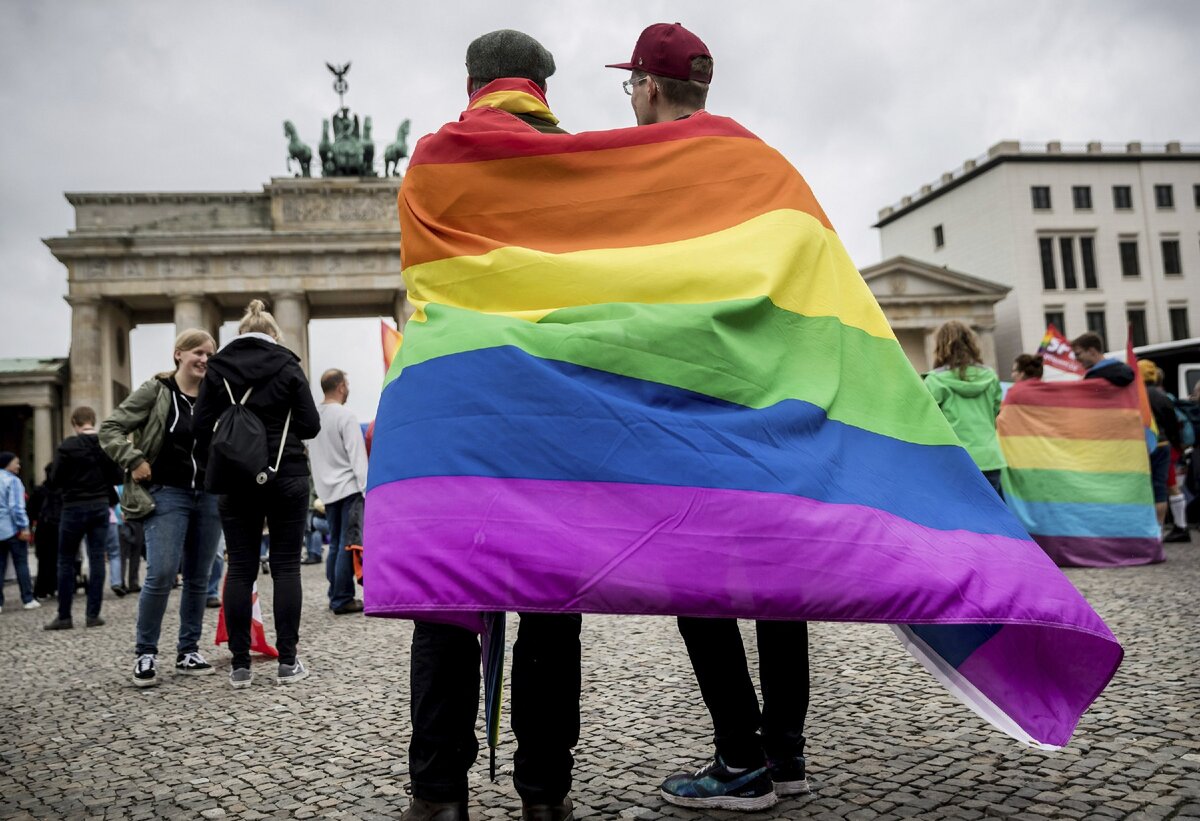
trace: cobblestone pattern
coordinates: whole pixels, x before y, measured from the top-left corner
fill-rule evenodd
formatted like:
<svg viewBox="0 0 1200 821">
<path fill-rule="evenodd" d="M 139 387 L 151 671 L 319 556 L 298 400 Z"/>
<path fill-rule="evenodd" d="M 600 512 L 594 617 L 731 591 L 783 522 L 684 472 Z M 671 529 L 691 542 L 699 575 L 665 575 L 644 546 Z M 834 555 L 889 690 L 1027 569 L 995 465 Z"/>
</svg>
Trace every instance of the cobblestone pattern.
<svg viewBox="0 0 1200 821">
<path fill-rule="evenodd" d="M 217 611 L 207 611 L 203 649 L 218 666 L 218 676 L 177 678 L 167 672 L 162 686 L 138 691 L 130 683 L 136 598 L 105 599 L 105 627 L 44 633 L 53 608 L 5 610 L 0 622 L 0 818 L 284 818 L 381 819 L 397 817 L 405 806 L 409 624 L 327 612 L 321 566 L 306 567 L 301 656 L 314 673 L 307 681 L 285 689 L 268 682 L 274 663 L 258 661 L 255 686 L 236 692 L 227 688 L 228 651 L 211 647 Z M 1061 752 L 1030 751 L 984 725 L 933 681 L 882 626 L 817 624 L 811 630 L 813 680 L 808 749 L 813 794 L 784 800 L 758 819 L 983 818 L 1200 818 L 1200 605 L 1200 536 L 1195 546 L 1168 546 L 1168 563 L 1146 568 L 1068 571 L 1071 578 L 1108 622 L 1127 649 L 1117 677 L 1082 721 L 1072 744 Z M 660 781 L 677 769 L 694 768 L 710 753 L 709 722 L 671 619 L 585 617 L 583 726 L 573 794 L 579 819 L 736 818 L 734 813 L 700 813 L 666 805 L 657 794 Z M 517 819 L 520 805 L 510 779 L 513 739 L 505 721 L 498 784 L 487 781 L 485 752 L 472 772 L 472 816 L 477 819 Z M 168 612 L 163 647 L 172 645 L 178 617 Z M 270 578 L 260 583 L 270 631 Z M 20 598 L 11 583 L 5 594 L 10 606 Z M 76 599 L 76 625 L 82 624 L 82 599 Z M 746 644 L 754 664 L 751 631 Z"/>
</svg>

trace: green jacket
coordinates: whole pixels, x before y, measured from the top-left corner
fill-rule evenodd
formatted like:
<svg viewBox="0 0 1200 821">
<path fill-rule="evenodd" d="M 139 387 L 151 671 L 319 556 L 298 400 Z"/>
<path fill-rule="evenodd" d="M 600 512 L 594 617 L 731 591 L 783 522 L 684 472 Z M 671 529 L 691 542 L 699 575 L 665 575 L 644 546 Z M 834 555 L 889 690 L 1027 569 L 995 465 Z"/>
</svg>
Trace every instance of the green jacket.
<svg viewBox="0 0 1200 821">
<path fill-rule="evenodd" d="M 129 519 L 141 519 L 153 513 L 155 505 L 153 498 L 146 487 L 132 480 L 130 473 L 143 462 L 153 462 L 159 453 L 163 443 L 166 423 L 171 405 L 170 389 L 156 377 L 147 381 L 125 399 L 101 425 L 98 432 L 101 446 L 108 456 L 126 471 L 121 500 L 123 515 Z"/>
<path fill-rule="evenodd" d="M 997 437 L 995 420 L 1000 410 L 1002 391 L 997 375 L 991 369 L 970 365 L 966 371 L 966 379 L 961 379 L 956 370 L 940 368 L 926 375 L 925 383 L 962 444 L 982 472 L 1002 469 L 1005 465 Z"/>
</svg>

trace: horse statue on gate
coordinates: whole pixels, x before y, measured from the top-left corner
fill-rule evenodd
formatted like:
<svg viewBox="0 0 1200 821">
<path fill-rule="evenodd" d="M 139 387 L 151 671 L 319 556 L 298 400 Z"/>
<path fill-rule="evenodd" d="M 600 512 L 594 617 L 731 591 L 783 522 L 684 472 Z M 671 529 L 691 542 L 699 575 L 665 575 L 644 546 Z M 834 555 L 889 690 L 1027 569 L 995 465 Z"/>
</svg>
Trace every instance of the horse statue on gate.
<svg viewBox="0 0 1200 821">
<path fill-rule="evenodd" d="M 385 176 L 398 176 L 400 160 L 409 156 L 407 145 L 407 138 L 410 127 L 410 119 L 405 119 L 399 126 L 396 141 L 386 147 L 384 156 L 385 162 Z"/>
<path fill-rule="evenodd" d="M 289 138 L 288 148 L 287 171 L 292 172 L 292 160 L 299 162 L 300 173 L 295 176 L 310 177 L 310 165 L 312 157 L 312 149 L 300 140 L 297 130 L 291 121 L 287 119 L 284 123 L 284 135 Z"/>
</svg>

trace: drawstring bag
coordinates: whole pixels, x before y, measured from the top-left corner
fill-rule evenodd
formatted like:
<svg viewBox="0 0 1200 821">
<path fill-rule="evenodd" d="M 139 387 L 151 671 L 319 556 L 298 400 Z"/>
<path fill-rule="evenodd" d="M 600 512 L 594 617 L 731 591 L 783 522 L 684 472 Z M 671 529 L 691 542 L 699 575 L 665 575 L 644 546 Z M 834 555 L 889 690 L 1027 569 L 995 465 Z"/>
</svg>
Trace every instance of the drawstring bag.
<svg viewBox="0 0 1200 821">
<path fill-rule="evenodd" d="M 205 489 L 213 493 L 229 493 L 244 489 L 249 485 L 265 486 L 274 479 L 280 466 L 290 424 L 291 410 L 287 415 L 276 460 L 273 466 L 269 464 L 266 442 L 267 438 L 265 426 L 259 417 L 245 405 L 254 388 L 248 388 L 240 401 L 236 400 L 227 380 L 223 380 L 232 405 L 222 412 L 214 425 L 206 474 Z"/>
</svg>

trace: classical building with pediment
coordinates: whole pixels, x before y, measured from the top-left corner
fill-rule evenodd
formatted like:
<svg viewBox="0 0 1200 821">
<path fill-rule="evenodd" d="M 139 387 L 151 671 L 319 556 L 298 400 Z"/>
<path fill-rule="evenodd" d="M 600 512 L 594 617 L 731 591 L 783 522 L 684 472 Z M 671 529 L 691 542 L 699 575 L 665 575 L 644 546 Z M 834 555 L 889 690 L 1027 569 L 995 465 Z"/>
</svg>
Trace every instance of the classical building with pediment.
<svg viewBox="0 0 1200 821">
<path fill-rule="evenodd" d="M 955 319 L 965 322 L 979 335 L 983 360 L 988 367 L 997 368 L 995 337 L 995 305 L 1009 294 L 1010 288 L 964 273 L 903 256 L 897 256 L 861 270 L 861 274 L 882 308 L 906 355 L 919 372 L 924 373 L 933 367 L 935 333 L 944 322 Z M 1002 377 L 1008 372 L 1000 368 Z"/>
</svg>

